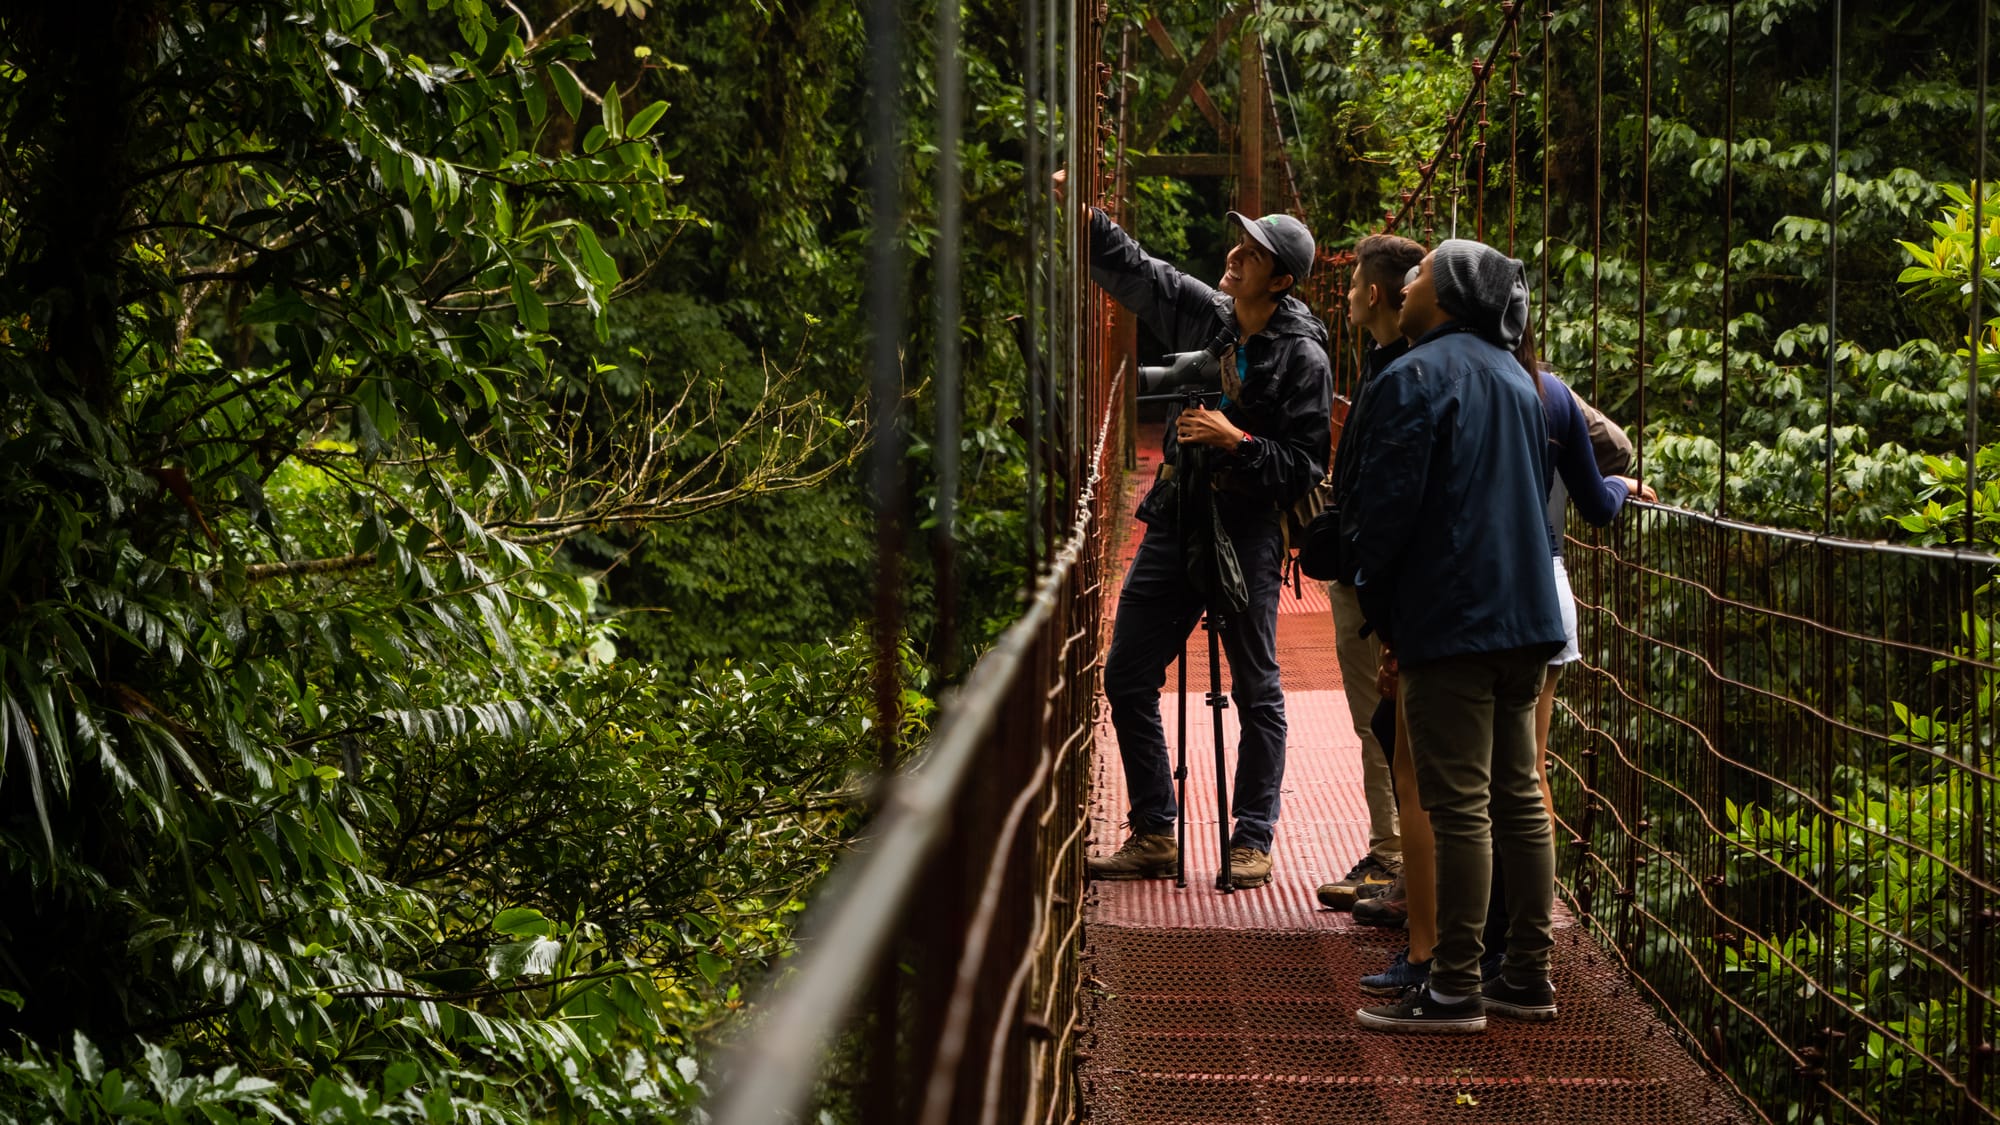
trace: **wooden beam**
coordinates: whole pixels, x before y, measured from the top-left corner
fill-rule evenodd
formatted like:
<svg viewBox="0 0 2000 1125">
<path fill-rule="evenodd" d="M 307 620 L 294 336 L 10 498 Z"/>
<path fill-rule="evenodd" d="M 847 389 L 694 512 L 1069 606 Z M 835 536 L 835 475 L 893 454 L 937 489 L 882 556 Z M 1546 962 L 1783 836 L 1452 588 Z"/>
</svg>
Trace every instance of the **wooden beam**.
<svg viewBox="0 0 2000 1125">
<path fill-rule="evenodd" d="M 1157 120 L 1140 137 L 1135 147 L 1142 151 L 1153 148 L 1169 126 L 1182 101 L 1186 99 L 1202 73 L 1216 58 L 1224 41 L 1229 37 L 1248 10 L 1248 4 L 1231 8 L 1216 25 L 1169 92 Z"/>
<path fill-rule="evenodd" d="M 1236 158 L 1229 153 L 1134 155 L 1129 158 L 1131 173 L 1134 177 L 1149 176 L 1234 176 L 1238 171 Z"/>
<path fill-rule="evenodd" d="M 1148 14 L 1145 23 L 1145 28 L 1167 62 L 1177 71 L 1185 71 L 1187 63 L 1170 36 L 1165 26 L 1155 14 Z M 1196 81 L 1190 89 L 1191 98 L 1221 138 L 1223 147 L 1229 147 L 1228 128 L 1205 86 L 1202 82 Z"/>
<path fill-rule="evenodd" d="M 1264 214 L 1265 102 L 1263 59 L 1261 42 L 1256 35 L 1246 34 L 1241 45 L 1241 75 L 1239 87 L 1239 116 L 1238 137 L 1242 159 L 1236 208 L 1253 219 Z"/>
</svg>

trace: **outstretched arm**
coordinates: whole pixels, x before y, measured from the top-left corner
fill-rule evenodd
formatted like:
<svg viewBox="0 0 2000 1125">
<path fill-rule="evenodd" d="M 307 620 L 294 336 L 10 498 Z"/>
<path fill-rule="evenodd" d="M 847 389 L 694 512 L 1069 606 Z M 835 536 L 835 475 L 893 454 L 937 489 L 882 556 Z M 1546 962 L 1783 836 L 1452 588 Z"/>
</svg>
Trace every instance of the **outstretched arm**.
<svg viewBox="0 0 2000 1125">
<path fill-rule="evenodd" d="M 1146 254 L 1136 241 L 1100 209 L 1091 208 L 1091 277 L 1115 299 L 1131 309 L 1174 351 L 1189 351 L 1206 345 L 1219 325 L 1214 289 L 1164 261 Z"/>
<path fill-rule="evenodd" d="M 1551 414 L 1550 439 L 1557 444 L 1556 470 L 1578 510 L 1588 522 L 1596 526 L 1606 526 L 1618 514 L 1631 490 L 1622 477 L 1607 478 L 1600 473 L 1597 458 L 1589 438 L 1589 428 L 1579 403 L 1553 375 L 1543 372 L 1539 375 L 1543 383 L 1544 401 Z"/>
</svg>

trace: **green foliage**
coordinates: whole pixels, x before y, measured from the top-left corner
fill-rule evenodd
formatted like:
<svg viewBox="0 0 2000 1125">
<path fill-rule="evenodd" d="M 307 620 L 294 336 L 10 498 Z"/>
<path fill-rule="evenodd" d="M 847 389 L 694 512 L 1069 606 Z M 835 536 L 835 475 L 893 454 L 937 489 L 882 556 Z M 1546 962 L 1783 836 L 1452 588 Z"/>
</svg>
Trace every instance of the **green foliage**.
<svg viewBox="0 0 2000 1125">
<path fill-rule="evenodd" d="M 695 310 L 657 354 L 633 331 L 620 299 L 666 260 L 696 214 L 668 163 L 676 119 L 624 74 L 598 75 L 590 43 L 532 5 L 503 20 L 478 0 L 379 12 L 366 0 L 271 0 L 221 7 L 152 2 L 43 8 L 0 17 L 0 126 L 8 191 L 0 205 L 0 583 L 0 889 L 11 905 L 0 931 L 0 1116 L 30 1120 L 653 1120 L 693 1104 L 705 1034 L 740 1007 L 744 982 L 789 949 L 789 919 L 857 822 L 858 785 L 876 760 L 865 649 L 846 614 L 821 614 L 752 661 L 620 660 L 601 580 L 575 565 L 598 545 L 840 478 L 856 454 L 861 423 L 849 404 L 805 385 L 838 361 L 752 347 L 698 304 L 663 293 L 652 308 Z M 913 657 L 899 745 L 919 737 L 928 707 Z"/>
<path fill-rule="evenodd" d="M 770 361 L 795 372 L 798 386 L 842 405 L 863 402 L 866 340 L 865 41 L 859 10 L 849 6 L 721 5 L 678 0 L 657 5 L 632 35 L 675 66 L 638 66 L 608 54 L 592 70 L 675 107 L 661 142 L 680 176 L 675 195 L 710 222 L 665 246 L 631 318 L 615 326 L 603 359 L 620 367 L 612 377 L 627 393 L 679 388 L 690 377 L 732 385 Z M 921 34 L 935 13 L 927 5 L 914 12 L 900 123 L 912 158 L 904 180 L 903 249 L 911 264 L 904 368 L 914 443 L 907 469 L 913 496 L 910 523 L 928 533 L 911 541 L 907 589 L 912 630 L 932 667 L 970 667 L 972 654 L 1017 613 L 1016 592 L 1025 585 L 1024 446 L 1018 431 L 1025 368 L 1004 319 L 1023 310 L 1026 273 L 1020 165 L 1025 132 L 1015 15 L 975 8 L 964 19 L 965 133 L 960 148 L 965 241 L 961 248 L 964 427 L 959 531 L 960 573 L 982 576 L 959 590 L 960 652 L 948 655 L 936 648 L 933 419 L 934 287 L 939 202 L 936 197 L 936 76 Z M 862 474 L 843 466 L 813 489 L 768 496 L 672 526 L 577 543 L 573 558 L 605 573 L 605 611 L 617 615 L 622 651 L 684 671 L 699 659 L 728 655 L 762 659 L 799 639 L 839 635 L 869 610 L 875 549 L 873 504 Z"/>
<path fill-rule="evenodd" d="M 1970 262 L 1968 123 L 1974 111 L 1973 64 L 1957 32 L 1970 17 L 1961 7 L 1897 7 L 1847 22 L 1843 51 L 1839 251 L 1839 339 L 1826 338 L 1829 126 L 1825 4 L 1752 0 L 1734 5 L 1737 80 L 1733 91 L 1721 82 L 1729 8 L 1700 2 L 1653 5 L 1651 29 L 1642 28 L 1638 6 L 1606 9 L 1603 77 L 1596 73 L 1596 20 L 1586 7 L 1556 11 L 1546 52 L 1532 10 L 1520 28 L 1519 101 L 1506 96 L 1517 75 L 1506 43 L 1489 97 L 1485 181 L 1476 183 L 1469 158 L 1440 172 L 1437 217 L 1416 220 L 1404 232 L 1439 238 L 1476 227 L 1482 202 L 1489 241 L 1517 246 L 1534 282 L 1548 269 L 1543 353 L 1564 377 L 1641 436 L 1645 473 L 1666 501 L 1761 522 L 1875 538 L 1891 534 L 1936 483 L 1923 458 L 1964 456 L 1965 386 L 1961 297 L 1944 300 Z M 1437 149 L 1436 138 L 1502 26 L 1498 6 L 1443 3 L 1393 6 L 1304 3 L 1270 8 L 1265 26 L 1299 84 L 1282 119 L 1304 124 L 1304 142 L 1294 147 L 1325 243 L 1376 228 Z M 1638 261 L 1643 146 L 1650 149 L 1648 260 Z M 1720 227 L 1726 155 L 1733 186 L 1734 227 Z M 1641 64 L 1653 65 L 1652 112 L 1643 113 Z M 1732 273 L 1728 323 L 1722 313 L 1725 257 Z M 1734 147 L 1722 133 L 1733 99 Z M 1934 248 L 1912 241 L 1919 229 L 1936 234 Z M 1509 154 L 1515 112 L 1523 143 Z M 1945 255 L 1930 267 L 1904 253 Z M 1550 187 L 1544 232 L 1543 179 Z"/>
</svg>

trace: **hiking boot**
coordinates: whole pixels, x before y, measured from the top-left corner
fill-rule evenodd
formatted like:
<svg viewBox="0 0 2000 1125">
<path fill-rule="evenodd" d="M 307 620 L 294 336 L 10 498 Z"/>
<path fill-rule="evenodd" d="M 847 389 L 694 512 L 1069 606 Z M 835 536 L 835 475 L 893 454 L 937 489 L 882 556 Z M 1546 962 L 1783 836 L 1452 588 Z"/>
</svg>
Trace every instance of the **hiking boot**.
<svg viewBox="0 0 2000 1125">
<path fill-rule="evenodd" d="M 1339 881 L 1319 886 L 1315 894 L 1323 907 L 1333 910 L 1351 910 L 1359 898 L 1370 897 L 1389 886 L 1396 877 L 1397 873 L 1372 852 L 1366 855 Z"/>
<path fill-rule="evenodd" d="M 1240 889 L 1251 889 L 1265 886 L 1270 880 L 1272 861 L 1270 853 L 1246 846 L 1235 846 L 1230 849 L 1230 861 L 1231 881 L 1233 887 Z"/>
<path fill-rule="evenodd" d="M 1108 880 L 1133 880 L 1172 877 L 1178 872 L 1179 852 L 1174 837 L 1170 835 L 1134 831 L 1113 855 L 1087 859 L 1087 873 L 1092 878 Z"/>
<path fill-rule="evenodd" d="M 1402 877 L 1398 876 L 1396 882 L 1390 889 L 1372 897 L 1358 900 L 1352 907 L 1353 916 L 1356 922 L 1366 925 L 1394 929 L 1406 928 L 1408 916 L 1407 896 L 1404 887 Z"/>
<path fill-rule="evenodd" d="M 1530 986 L 1516 985 L 1501 975 L 1482 984 L 1480 999 L 1486 1011 L 1505 1017 L 1530 1021 L 1545 1021 L 1554 1019 L 1558 1013 L 1552 984 L 1546 978 Z"/>
<path fill-rule="evenodd" d="M 1357 1019 L 1365 1027 L 1382 1031 L 1424 1033 L 1476 1033 L 1485 1030 L 1486 1018 L 1482 998 L 1470 996 L 1455 1004 L 1445 1004 L 1433 998 L 1426 984 L 1409 987 L 1396 1003 L 1357 1009 Z"/>
<path fill-rule="evenodd" d="M 1389 967 L 1384 972 L 1363 976 L 1358 982 L 1362 992 L 1370 995 L 1391 998 L 1398 997 L 1411 987 L 1417 985 L 1427 985 L 1432 961 L 1413 962 L 1409 960 L 1407 949 L 1397 954 Z"/>
</svg>

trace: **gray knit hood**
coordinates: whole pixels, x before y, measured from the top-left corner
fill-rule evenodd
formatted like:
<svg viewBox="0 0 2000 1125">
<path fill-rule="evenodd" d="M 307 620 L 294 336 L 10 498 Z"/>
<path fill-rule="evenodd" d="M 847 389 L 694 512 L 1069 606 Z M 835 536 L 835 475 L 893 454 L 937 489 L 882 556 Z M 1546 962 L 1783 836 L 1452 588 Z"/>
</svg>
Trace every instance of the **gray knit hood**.
<svg viewBox="0 0 2000 1125">
<path fill-rule="evenodd" d="M 1461 239 L 1449 239 L 1439 244 L 1432 253 L 1432 273 L 1438 305 L 1447 314 L 1469 326 L 1495 344 L 1511 351 L 1516 347 L 1527 327 L 1529 311 L 1525 264 L 1483 243 Z"/>
</svg>

